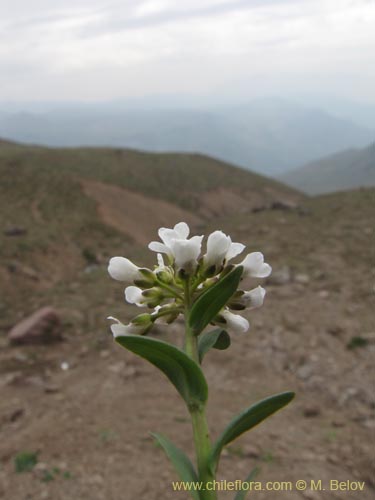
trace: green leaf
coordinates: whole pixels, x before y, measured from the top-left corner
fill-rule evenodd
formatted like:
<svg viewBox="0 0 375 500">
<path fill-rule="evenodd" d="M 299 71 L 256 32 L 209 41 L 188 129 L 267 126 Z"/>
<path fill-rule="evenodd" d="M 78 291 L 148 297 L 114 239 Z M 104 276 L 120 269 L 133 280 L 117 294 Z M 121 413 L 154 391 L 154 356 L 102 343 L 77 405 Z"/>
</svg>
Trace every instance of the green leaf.
<svg viewBox="0 0 375 500">
<path fill-rule="evenodd" d="M 252 482 L 258 473 L 260 469 L 257 467 L 255 467 L 248 475 L 245 480 L 244 482 L 248 483 Z M 247 490 L 243 489 L 243 490 L 238 491 L 234 499 L 235 500 L 245 500 L 246 497 L 249 490 Z"/>
<path fill-rule="evenodd" d="M 198 477 L 194 468 L 189 458 L 185 454 L 182 450 L 177 447 L 167 438 L 161 434 L 157 433 L 150 433 L 158 442 L 163 448 L 166 454 L 174 466 L 177 473 L 183 482 L 188 483 L 198 483 Z M 199 492 L 191 488 L 190 493 L 194 500 L 200 500 Z"/>
<path fill-rule="evenodd" d="M 151 338 L 135 335 L 117 336 L 116 341 L 122 346 L 145 359 L 157 367 L 166 375 L 185 401 L 188 406 L 199 404 L 203 404 L 207 401 L 208 393 L 207 383 L 200 367 L 182 351 L 176 347 L 165 342 Z"/>
<path fill-rule="evenodd" d="M 224 330 L 219 328 L 206 333 L 199 337 L 198 344 L 199 359 L 201 363 L 202 362 L 204 355 L 212 348 L 223 350 L 227 349 L 231 345 L 231 340 L 229 334 Z"/>
<path fill-rule="evenodd" d="M 210 466 L 213 471 L 216 470 L 220 454 L 224 446 L 231 442 L 239 436 L 257 425 L 266 418 L 285 406 L 294 398 L 294 392 L 285 392 L 267 398 L 250 407 L 233 419 L 225 429 L 215 444 L 212 451 L 210 461 Z"/>
<path fill-rule="evenodd" d="M 189 325 L 193 332 L 197 335 L 211 322 L 237 290 L 243 271 L 243 266 L 238 266 L 231 272 L 218 281 L 218 282 L 206 290 L 193 304 L 189 318 Z"/>
</svg>

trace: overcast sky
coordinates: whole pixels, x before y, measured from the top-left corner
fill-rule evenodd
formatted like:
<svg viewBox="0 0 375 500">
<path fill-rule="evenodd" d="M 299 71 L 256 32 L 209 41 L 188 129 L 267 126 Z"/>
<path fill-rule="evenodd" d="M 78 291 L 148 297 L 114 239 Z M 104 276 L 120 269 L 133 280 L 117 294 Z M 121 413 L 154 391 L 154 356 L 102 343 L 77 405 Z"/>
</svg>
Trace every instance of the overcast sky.
<svg viewBox="0 0 375 500">
<path fill-rule="evenodd" d="M 289 95 L 307 93 L 322 93 L 358 100 L 375 102 L 375 0 L 86 0 L 0 0 L 0 100 L 103 100 L 116 98 L 163 94 L 216 95 L 254 97 L 265 95 Z"/>
</svg>

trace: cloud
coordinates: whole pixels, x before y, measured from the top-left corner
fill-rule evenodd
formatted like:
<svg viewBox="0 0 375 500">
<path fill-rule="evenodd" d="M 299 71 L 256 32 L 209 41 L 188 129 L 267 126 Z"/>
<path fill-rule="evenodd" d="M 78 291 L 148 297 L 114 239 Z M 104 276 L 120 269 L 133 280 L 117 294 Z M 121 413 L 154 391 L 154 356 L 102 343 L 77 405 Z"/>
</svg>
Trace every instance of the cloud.
<svg viewBox="0 0 375 500">
<path fill-rule="evenodd" d="M 375 83 L 375 71 L 372 62 L 375 45 L 374 25 L 375 19 L 375 3 L 364 0 L 230 0 L 124 0 L 120 1 L 90 0 L 15 0 L 0 5 L 0 65 L 3 77 L 0 83 L 0 94 L 6 98 L 88 98 L 97 99 L 157 93 L 209 93 L 212 88 L 228 93 L 273 92 L 313 89 L 335 91 L 372 96 Z"/>
</svg>

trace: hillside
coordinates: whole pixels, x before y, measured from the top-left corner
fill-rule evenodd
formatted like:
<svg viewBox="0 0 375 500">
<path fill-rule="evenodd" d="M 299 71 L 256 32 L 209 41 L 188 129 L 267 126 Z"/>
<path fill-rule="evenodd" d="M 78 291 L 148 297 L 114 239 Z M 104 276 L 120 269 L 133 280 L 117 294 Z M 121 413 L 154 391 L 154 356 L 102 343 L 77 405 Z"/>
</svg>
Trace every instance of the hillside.
<svg viewBox="0 0 375 500">
<path fill-rule="evenodd" d="M 363 149 L 350 149 L 319 160 L 308 164 L 302 167 L 287 172 L 279 177 L 281 181 L 300 190 L 310 194 L 326 193 L 336 191 L 371 186 L 375 186 L 375 144 L 373 144 Z"/>
<path fill-rule="evenodd" d="M 309 198 L 278 183 L 199 155 L 153 155 L 129 151 L 104 149 L 57 150 L 9 145 L 0 149 L 0 443 L 0 497 L 15 500 L 30 498 L 61 500 L 186 499 L 186 495 L 172 492 L 171 483 L 176 475 L 150 437 L 150 430 L 164 433 L 189 452 L 191 431 L 185 408 L 166 380 L 152 367 L 114 345 L 106 317 L 110 314 L 125 320 L 135 313 L 123 300 L 123 284 L 109 279 L 106 268 L 109 256 L 124 255 L 143 265 L 151 262 L 152 257 L 143 242 L 154 237 L 160 221 L 168 226 L 186 217 L 200 234 L 219 228 L 247 246 L 249 251 L 262 250 L 275 272 L 265 285 L 267 292 L 265 307 L 249 313 L 251 332 L 243 336 L 233 336 L 230 350 L 208 353 L 204 368 L 210 383 L 209 418 L 216 436 L 238 409 L 278 391 L 295 390 L 298 398 L 285 410 L 226 449 L 219 473 L 219 479 L 243 479 L 254 465 L 260 466 L 259 481 L 322 480 L 325 484 L 333 478 L 366 482 L 364 491 L 351 491 L 352 500 L 372 500 L 375 488 L 371 463 L 373 456 L 374 403 L 372 391 L 374 339 L 371 277 L 368 272 L 373 234 L 373 188 Z M 54 306 L 62 317 L 63 343 L 10 347 L 5 335 L 12 325 L 41 306 Z M 38 465 L 30 472 L 17 473 L 14 460 L 24 452 L 37 454 Z M 276 494 L 282 500 L 320 499 L 312 493 L 293 490 Z M 179 344 L 182 325 L 178 323 L 156 334 Z M 261 491 L 256 495 L 259 500 L 269 500 L 269 492 Z M 233 500 L 233 492 L 222 492 L 220 499 Z"/>
<path fill-rule="evenodd" d="M 64 106 L 55 104 L 48 109 L 32 109 L 28 111 L 0 112 L 0 136 L 24 142 L 42 144 L 56 147 L 105 146 L 133 148 L 150 151 L 182 151 L 206 154 L 266 175 L 276 175 L 286 170 L 349 147 L 364 147 L 373 137 L 373 131 L 349 120 L 336 117 L 323 110 L 312 106 L 282 99 L 257 99 L 237 105 L 211 105 L 187 108 L 160 106 L 139 102 L 132 106 L 128 103 L 114 102 Z"/>
<path fill-rule="evenodd" d="M 57 287 L 60 294 L 62 280 L 67 283 L 87 265 L 100 261 L 105 262 L 113 252 L 123 254 L 133 252 L 136 244 L 144 245 L 153 238 L 158 227 L 167 226 L 178 220 L 185 220 L 196 229 L 203 227 L 210 218 L 251 212 L 255 208 L 269 205 L 275 202 L 294 203 L 301 199 L 301 194 L 277 182 L 201 155 L 173 154 L 152 154 L 120 149 L 54 149 L 20 146 L 9 143 L 0 148 L 0 226 L 1 288 L 4 295 L 3 310 L 7 312 L 2 320 L 7 326 L 18 306 L 19 294 L 24 298 L 23 311 L 29 310 L 36 299 L 31 290 Z M 6 232 L 12 232 L 12 228 L 19 228 L 26 233 L 19 237 L 6 236 Z"/>
</svg>

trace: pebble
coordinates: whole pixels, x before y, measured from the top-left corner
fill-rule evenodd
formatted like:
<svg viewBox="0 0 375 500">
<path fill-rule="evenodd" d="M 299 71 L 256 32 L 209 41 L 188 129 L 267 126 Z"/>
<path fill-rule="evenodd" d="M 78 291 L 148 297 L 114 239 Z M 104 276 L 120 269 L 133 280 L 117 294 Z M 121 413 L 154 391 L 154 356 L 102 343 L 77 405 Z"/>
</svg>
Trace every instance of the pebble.
<svg viewBox="0 0 375 500">
<path fill-rule="evenodd" d="M 310 281 L 309 275 L 300 273 L 295 275 L 294 280 L 296 283 L 303 284 L 308 284 Z"/>
<path fill-rule="evenodd" d="M 297 369 L 296 373 L 297 377 L 303 380 L 306 380 L 310 378 L 313 372 L 313 369 L 311 365 L 309 364 L 304 364 Z"/>
<path fill-rule="evenodd" d="M 321 411 L 319 407 L 317 406 L 312 405 L 310 406 L 305 406 L 303 410 L 303 414 L 306 418 L 310 418 L 318 416 L 321 414 Z"/>
</svg>

